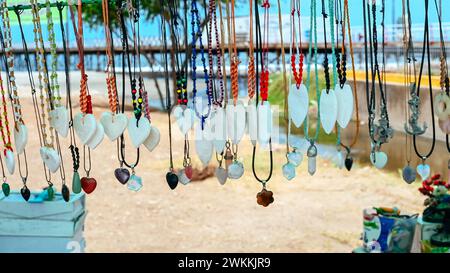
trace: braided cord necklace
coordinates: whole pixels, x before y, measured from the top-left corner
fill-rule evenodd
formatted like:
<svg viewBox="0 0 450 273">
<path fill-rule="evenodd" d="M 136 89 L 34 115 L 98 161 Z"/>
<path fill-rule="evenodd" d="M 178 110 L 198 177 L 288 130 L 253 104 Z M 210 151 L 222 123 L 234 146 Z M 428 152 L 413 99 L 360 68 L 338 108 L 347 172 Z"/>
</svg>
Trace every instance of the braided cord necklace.
<svg viewBox="0 0 450 273">
<path fill-rule="evenodd" d="M 112 67 L 114 59 L 112 51 L 112 39 L 111 32 L 109 24 L 109 0 L 102 0 L 102 9 L 104 29 L 105 33 L 106 49 L 107 64 L 105 69 L 107 90 L 108 96 L 109 107 L 112 114 L 118 113 L 118 96 L 117 91 L 116 78 L 114 72 L 112 71 Z"/>
<path fill-rule="evenodd" d="M 259 53 L 257 51 L 256 58 L 256 105 L 258 105 L 259 96 L 261 92 L 261 105 L 257 107 L 262 107 L 263 103 L 267 101 L 268 93 L 268 79 L 269 73 L 267 65 L 264 61 L 268 61 L 268 45 L 269 11 L 270 5 L 269 0 L 264 0 L 262 6 L 264 9 L 264 39 L 262 38 L 258 6 L 258 2 L 255 0 L 255 14 L 256 44 L 256 49 Z M 258 182 L 262 184 L 262 190 L 256 194 L 257 204 L 266 207 L 274 202 L 273 192 L 266 189 L 266 185 L 271 179 L 273 171 L 273 155 L 271 138 L 269 138 L 269 175 L 264 179 L 262 179 L 257 175 L 255 167 L 256 151 L 256 145 L 253 146 L 252 159 L 252 171 L 255 178 Z M 259 77 L 258 70 L 260 61 L 261 59 L 261 80 Z M 264 106 L 269 107 L 268 103 Z M 257 87 L 259 86 L 261 90 Z"/>
<path fill-rule="evenodd" d="M 254 38 L 253 27 L 253 0 L 249 0 L 249 5 L 250 9 L 249 18 L 250 23 L 249 26 L 249 52 L 248 54 L 249 58 L 248 63 L 248 94 L 249 100 L 252 100 L 255 94 L 256 85 L 255 74 L 255 66 L 254 51 L 253 36 Z"/>
<path fill-rule="evenodd" d="M 66 84 L 66 107 L 69 111 L 69 126 L 70 144 L 69 149 L 71 153 L 73 167 L 72 186 L 72 191 L 77 194 L 81 192 L 81 184 L 80 177 L 78 171 L 80 165 L 80 161 L 79 148 L 77 147 L 74 128 L 73 125 L 73 117 L 71 95 L 70 81 L 69 66 L 69 60 L 70 56 L 67 47 L 66 33 L 65 30 L 63 16 L 62 12 L 64 8 L 63 2 L 57 2 L 57 6 L 59 17 L 59 23 L 60 29 L 63 48 L 64 58 L 65 86 Z M 70 199 L 70 190 L 64 183 L 61 190 L 63 198 L 67 203 Z"/>
<path fill-rule="evenodd" d="M 52 95 L 51 99 L 53 107 L 57 108 L 61 106 L 61 102 L 60 87 L 58 82 L 57 67 L 57 54 L 56 50 L 57 48 L 55 35 L 54 30 L 54 26 L 51 9 L 51 4 L 49 0 L 46 0 L 45 4 L 46 6 L 47 29 L 48 31 L 48 39 L 50 43 L 50 51 L 52 59 L 51 63 L 50 84 L 50 88 Z"/>
<path fill-rule="evenodd" d="M 424 38 L 422 50 L 422 57 L 420 67 L 418 80 L 416 93 L 418 97 L 420 93 L 420 87 L 422 78 L 424 62 L 425 58 L 425 52 L 426 50 L 428 69 L 428 81 L 430 100 L 431 111 L 432 123 L 432 143 L 430 148 L 426 154 L 421 154 L 418 149 L 416 139 L 416 135 L 413 135 L 413 142 L 414 150 L 417 156 L 422 160 L 422 164 L 418 165 L 418 173 L 422 175 L 424 181 L 427 177 L 423 177 L 421 169 L 425 168 L 425 160 L 430 157 L 434 150 L 436 141 L 435 130 L 434 108 L 433 99 L 432 87 L 431 72 L 431 61 L 429 39 L 429 28 L 428 30 L 429 22 L 428 16 L 429 6 L 429 0 L 425 0 L 425 17 L 424 34 Z"/>
</svg>

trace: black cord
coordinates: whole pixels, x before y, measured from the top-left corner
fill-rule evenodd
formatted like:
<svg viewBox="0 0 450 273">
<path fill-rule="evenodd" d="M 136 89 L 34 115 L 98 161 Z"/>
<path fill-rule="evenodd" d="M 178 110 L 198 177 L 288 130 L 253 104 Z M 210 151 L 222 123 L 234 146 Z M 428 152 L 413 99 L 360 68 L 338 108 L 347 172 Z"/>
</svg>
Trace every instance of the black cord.
<svg viewBox="0 0 450 273">
<path fill-rule="evenodd" d="M 326 1 L 322 0 L 322 11 L 323 21 L 324 41 L 324 55 L 325 53 L 323 65 L 324 69 L 326 87 L 326 91 L 327 95 L 330 89 L 331 89 L 329 69 L 328 53 L 327 44 L 326 22 L 326 20 L 327 16 L 328 18 L 327 12 L 326 14 L 325 2 Z"/>
<path fill-rule="evenodd" d="M 258 105 L 259 99 L 259 75 L 258 71 L 259 67 L 259 58 L 263 60 L 261 44 L 262 42 L 261 30 L 260 23 L 258 7 L 258 1 L 255 1 L 255 11 L 256 37 L 255 49 L 256 55 L 256 94 L 256 105 Z M 271 137 L 269 140 L 269 147 L 270 151 L 269 153 L 270 157 L 269 166 L 269 174 L 265 180 L 260 179 L 257 174 L 255 168 L 256 149 L 256 145 L 253 146 L 252 159 L 252 171 L 255 178 L 258 182 L 262 183 L 264 188 L 266 183 L 270 180 L 273 172 L 273 155 Z"/>
<path fill-rule="evenodd" d="M 423 160 L 424 160 L 431 156 L 434 150 L 436 141 L 435 130 L 434 106 L 433 103 L 432 82 L 431 77 L 431 61 L 429 39 L 429 32 L 428 28 L 429 24 L 428 13 L 429 0 L 425 0 L 425 15 L 424 36 L 422 54 L 420 69 L 418 82 L 417 87 L 417 96 L 419 96 L 420 91 L 420 87 L 424 63 L 425 53 L 425 49 L 427 52 L 428 76 L 430 101 L 431 108 L 432 128 L 433 132 L 432 137 L 432 144 L 427 154 L 423 155 L 418 151 L 417 146 L 416 135 L 413 135 L 413 144 L 416 155 Z"/>
</svg>

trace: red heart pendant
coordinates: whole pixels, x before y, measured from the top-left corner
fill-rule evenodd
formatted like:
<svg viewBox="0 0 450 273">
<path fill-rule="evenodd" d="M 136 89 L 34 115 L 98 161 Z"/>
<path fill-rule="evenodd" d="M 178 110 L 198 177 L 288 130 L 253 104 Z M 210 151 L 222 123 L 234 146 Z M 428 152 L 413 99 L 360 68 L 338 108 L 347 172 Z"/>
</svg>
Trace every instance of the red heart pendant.
<svg viewBox="0 0 450 273">
<path fill-rule="evenodd" d="M 88 194 L 92 193 L 95 189 L 97 185 L 97 183 L 95 179 L 94 178 L 84 177 L 81 180 L 81 185 L 84 192 Z"/>
</svg>

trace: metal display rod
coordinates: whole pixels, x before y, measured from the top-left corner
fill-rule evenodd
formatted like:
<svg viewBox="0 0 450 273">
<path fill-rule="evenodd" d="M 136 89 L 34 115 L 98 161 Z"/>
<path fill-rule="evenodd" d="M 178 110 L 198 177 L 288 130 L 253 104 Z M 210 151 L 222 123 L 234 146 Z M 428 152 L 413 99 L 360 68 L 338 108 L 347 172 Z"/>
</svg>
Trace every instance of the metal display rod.
<svg viewBox="0 0 450 273">
<path fill-rule="evenodd" d="M 18 4 L 20 5 L 9 6 L 8 9 L 9 11 L 13 11 L 18 7 L 22 10 L 32 9 L 32 5 L 22 5 Z M 50 4 L 51 7 L 64 6 L 68 6 L 68 3 L 64 1 L 60 1 L 51 3 Z M 83 4 L 100 4 L 101 2 L 101 0 L 83 0 L 82 3 Z M 39 8 L 43 8 L 47 7 L 47 5 L 43 3 L 39 3 L 37 4 Z M 76 4 L 78 3 L 71 4 L 75 6 L 78 5 Z"/>
</svg>

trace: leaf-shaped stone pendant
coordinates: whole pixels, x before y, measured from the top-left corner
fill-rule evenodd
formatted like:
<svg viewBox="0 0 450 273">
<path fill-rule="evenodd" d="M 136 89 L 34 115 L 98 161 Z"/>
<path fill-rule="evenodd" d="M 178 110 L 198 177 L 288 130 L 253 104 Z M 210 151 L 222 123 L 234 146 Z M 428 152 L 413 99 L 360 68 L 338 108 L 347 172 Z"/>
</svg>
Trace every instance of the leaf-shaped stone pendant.
<svg viewBox="0 0 450 273">
<path fill-rule="evenodd" d="M 10 192 L 10 187 L 8 183 L 4 182 L 2 184 L 2 189 L 3 193 L 5 196 L 9 196 Z"/>
<path fill-rule="evenodd" d="M 306 117 L 308 111 L 309 101 L 309 96 L 305 85 L 301 83 L 298 89 L 296 84 L 292 84 L 289 93 L 288 98 L 289 112 L 289 116 L 295 126 L 298 128 L 302 125 Z"/>
<path fill-rule="evenodd" d="M 311 144 L 307 151 L 308 161 L 308 172 L 311 176 L 315 174 L 316 170 L 316 163 L 317 151 L 317 147 L 313 144 L 315 143 L 311 143 Z"/>
<path fill-rule="evenodd" d="M 142 178 L 134 174 L 132 174 L 127 183 L 127 185 L 128 189 L 132 191 L 136 191 L 136 192 L 140 190 L 143 186 L 142 182 Z"/>
<path fill-rule="evenodd" d="M 216 169 L 215 174 L 220 184 L 223 185 L 225 184 L 228 177 L 227 170 L 220 166 L 217 168 Z"/>
<path fill-rule="evenodd" d="M 350 171 L 352 167 L 353 163 L 353 158 L 350 156 L 348 154 L 345 160 L 345 166 L 348 171 Z"/>
<path fill-rule="evenodd" d="M 53 185 L 50 185 L 47 189 L 47 197 L 49 201 L 50 199 L 50 201 L 54 199 L 55 194 L 54 190 Z"/>
<path fill-rule="evenodd" d="M 409 184 L 413 183 L 416 179 L 416 171 L 411 166 L 407 165 L 407 166 L 403 168 L 402 172 L 402 176 L 404 181 Z"/>
<path fill-rule="evenodd" d="M 76 170 L 73 175 L 72 184 L 72 191 L 76 194 L 80 193 L 82 189 L 81 184 L 79 173 Z M 65 184 L 63 187 L 64 188 Z"/>
<path fill-rule="evenodd" d="M 172 172 L 168 172 L 166 175 L 166 180 L 170 188 L 173 190 L 177 187 L 178 183 L 178 178 L 176 174 Z"/>
<path fill-rule="evenodd" d="M 284 164 L 282 168 L 283 176 L 288 180 L 292 180 L 296 175 L 295 167 L 292 163 L 288 162 L 289 163 Z"/>
<path fill-rule="evenodd" d="M 335 93 L 333 89 L 327 90 L 322 90 L 319 106 L 320 112 L 320 121 L 324 130 L 326 134 L 330 134 L 335 126 L 337 118 L 338 110 L 338 105 Z"/>
<path fill-rule="evenodd" d="M 21 194 L 25 201 L 28 201 L 31 195 L 30 191 L 26 185 L 23 185 L 25 186 L 21 189 L 20 193 L 21 191 Z"/>
<path fill-rule="evenodd" d="M 70 200 L 70 192 L 68 187 L 64 184 L 62 187 L 61 191 L 62 195 L 63 198 L 65 202 L 69 202 Z"/>
</svg>

